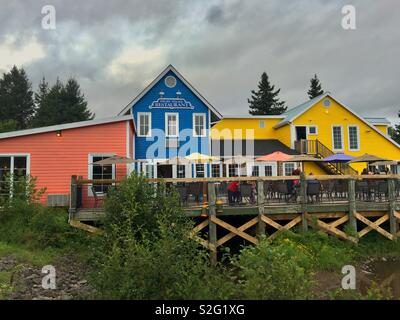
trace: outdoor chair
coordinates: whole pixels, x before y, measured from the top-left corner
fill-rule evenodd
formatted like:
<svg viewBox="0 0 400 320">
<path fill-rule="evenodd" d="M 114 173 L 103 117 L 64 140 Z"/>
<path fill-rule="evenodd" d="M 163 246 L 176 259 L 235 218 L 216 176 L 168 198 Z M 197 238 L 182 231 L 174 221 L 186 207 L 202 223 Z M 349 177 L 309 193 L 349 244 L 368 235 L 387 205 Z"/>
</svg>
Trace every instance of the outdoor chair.
<svg viewBox="0 0 400 320">
<path fill-rule="evenodd" d="M 188 195 L 187 188 L 188 187 L 180 185 L 182 186 L 177 186 L 176 188 L 180 196 L 180 203 L 184 205 L 187 205 L 188 201 Z"/>
<path fill-rule="evenodd" d="M 371 193 L 369 189 L 369 186 L 367 181 L 356 181 L 356 196 L 358 200 L 366 200 L 370 199 L 371 195 Z"/>
<path fill-rule="evenodd" d="M 188 193 L 194 197 L 195 201 L 196 201 L 198 205 L 203 196 L 203 187 L 202 183 L 195 182 L 197 183 L 193 183 L 189 184 L 189 191 Z"/>
<path fill-rule="evenodd" d="M 315 201 L 318 202 L 319 202 L 321 197 L 320 198 L 321 188 L 321 184 L 319 181 L 315 180 L 316 181 L 308 181 L 307 184 L 307 194 L 309 201 L 310 199 L 312 203 L 314 199 L 315 196 Z"/>
<path fill-rule="evenodd" d="M 379 181 L 377 187 L 376 194 L 378 197 L 379 201 L 382 201 L 382 199 L 384 196 L 386 200 L 388 196 L 388 185 L 387 181 Z"/>
<path fill-rule="evenodd" d="M 91 185 L 90 188 L 92 194 L 94 199 L 94 208 L 98 208 L 100 202 L 101 204 L 104 200 L 104 195 L 100 196 L 99 195 L 96 191 L 94 185 Z"/>
<path fill-rule="evenodd" d="M 252 198 L 252 186 L 249 184 L 241 184 L 240 187 L 240 195 L 243 202 L 243 199 L 250 203 Z"/>
<path fill-rule="evenodd" d="M 278 199 L 279 201 L 283 198 L 285 202 L 287 202 L 291 194 L 291 190 L 288 189 L 288 185 L 283 181 L 282 181 L 277 184 L 278 193 Z"/>
<path fill-rule="evenodd" d="M 328 181 L 324 181 L 321 183 L 322 191 L 322 196 L 325 195 L 328 201 L 332 201 L 333 203 L 334 197 L 333 198 L 335 187 L 335 182 L 331 180 Z"/>
</svg>

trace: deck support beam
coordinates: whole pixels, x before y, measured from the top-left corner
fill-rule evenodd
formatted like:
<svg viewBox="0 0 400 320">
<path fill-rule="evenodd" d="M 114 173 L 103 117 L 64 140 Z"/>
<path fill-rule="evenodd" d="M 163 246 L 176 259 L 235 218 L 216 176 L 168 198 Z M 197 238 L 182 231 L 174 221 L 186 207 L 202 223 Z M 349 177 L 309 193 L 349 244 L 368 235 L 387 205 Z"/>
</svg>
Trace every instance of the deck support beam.
<svg viewBox="0 0 400 320">
<path fill-rule="evenodd" d="M 208 185 L 208 194 L 209 216 L 209 233 L 208 238 L 209 236 L 210 250 L 210 259 L 211 265 L 215 266 L 217 263 L 217 227 L 215 222 L 214 221 L 216 217 L 216 196 L 215 185 L 213 182 L 209 182 Z"/>
</svg>

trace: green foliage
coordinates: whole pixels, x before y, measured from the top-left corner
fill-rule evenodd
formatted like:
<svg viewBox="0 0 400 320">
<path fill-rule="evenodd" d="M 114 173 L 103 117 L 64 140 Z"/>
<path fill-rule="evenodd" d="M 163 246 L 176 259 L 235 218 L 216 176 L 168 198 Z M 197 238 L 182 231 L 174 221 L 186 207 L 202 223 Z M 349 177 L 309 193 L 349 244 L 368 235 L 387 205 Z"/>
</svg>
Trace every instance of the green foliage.
<svg viewBox="0 0 400 320">
<path fill-rule="evenodd" d="M 355 254 L 355 246 L 351 243 L 343 241 L 335 237 L 331 237 L 322 231 L 314 231 L 310 230 L 306 233 L 302 234 L 287 233 L 283 235 L 283 239 L 288 238 L 292 241 L 302 246 L 310 253 L 313 258 L 314 264 L 314 268 L 319 270 L 334 271 L 339 271 L 344 265 L 349 264 L 354 260 Z"/>
<path fill-rule="evenodd" d="M 333 291 L 329 295 L 329 299 L 334 300 L 392 300 L 393 296 L 391 288 L 387 287 L 383 287 L 379 286 L 376 282 L 372 282 L 369 288 L 363 293 L 356 290 L 345 290 L 341 288 Z"/>
<path fill-rule="evenodd" d="M 0 133 L 13 131 L 17 130 L 18 126 L 18 124 L 16 120 L 12 119 L 7 119 L 9 120 L 4 120 L 0 121 Z"/>
<path fill-rule="evenodd" d="M 0 241 L 7 243 L 22 244 L 32 248 L 45 248 L 49 246 L 56 248 L 73 247 L 75 243 L 81 243 L 84 239 L 83 233 L 79 230 L 71 228 L 68 223 L 68 215 L 65 209 L 56 209 L 43 206 L 38 202 L 44 190 L 36 190 L 36 179 L 28 177 L 26 178 L 19 177 L 18 181 L 13 180 L 17 178 L 9 175 L 6 180 L 7 184 L 11 186 L 11 190 L 2 195 L 2 199 L 0 215 Z"/>
<path fill-rule="evenodd" d="M 249 113 L 252 115 L 277 115 L 281 114 L 286 111 L 285 102 L 283 101 L 279 101 L 278 94 L 279 96 L 280 89 L 275 90 L 275 86 L 270 84 L 268 76 L 264 71 L 261 76 L 261 79 L 258 85 L 258 91 L 252 90 L 251 93 L 251 99 L 248 99 L 250 109 Z"/>
<path fill-rule="evenodd" d="M 7 73 L 4 73 L 2 79 L 0 79 L 0 118 L 2 122 L 6 121 L 15 120 L 16 128 L 9 121 L 2 125 L 2 129 L 9 129 L 13 130 L 18 129 L 23 129 L 27 128 L 30 120 L 34 113 L 33 93 L 31 88 L 31 84 L 23 68 L 20 69 L 15 66 Z"/>
<path fill-rule="evenodd" d="M 311 268 L 313 263 L 313 258 L 307 248 L 287 238 L 276 243 L 272 243 L 264 239 L 257 246 L 244 248 L 240 253 L 234 264 L 239 269 L 239 275 L 241 291 L 244 299 L 305 299 L 311 297 L 311 288 L 313 284 Z"/>
<path fill-rule="evenodd" d="M 105 204 L 106 214 L 104 225 L 106 232 L 96 253 L 95 259 L 97 272 L 93 276 L 93 281 L 101 298 L 119 299 L 204 299 L 230 297 L 231 284 L 223 280 L 227 273 L 222 277 L 209 267 L 208 254 L 190 236 L 193 225 L 192 221 L 185 217 L 179 203 L 178 194 L 172 190 L 168 190 L 164 184 L 160 184 L 157 188 L 149 184 L 143 176 L 133 173 L 110 192 Z"/>
<path fill-rule="evenodd" d="M 388 129 L 389 134 L 392 139 L 398 143 L 400 143 L 400 125 L 396 123 L 394 127 L 390 126 Z"/>
<path fill-rule="evenodd" d="M 313 78 L 310 79 L 310 88 L 307 93 L 310 99 L 312 99 L 324 93 L 324 91 L 322 88 L 320 81 L 317 76 L 316 73 Z"/>
<path fill-rule="evenodd" d="M 87 101 L 82 93 L 78 83 L 75 79 L 70 78 L 65 85 L 58 79 L 50 89 L 44 77 L 39 85 L 39 89 L 35 96 L 35 102 L 37 110 L 32 123 L 33 127 L 49 126 L 52 125 L 82 121 L 93 119 L 94 115 L 87 107 Z"/>
</svg>

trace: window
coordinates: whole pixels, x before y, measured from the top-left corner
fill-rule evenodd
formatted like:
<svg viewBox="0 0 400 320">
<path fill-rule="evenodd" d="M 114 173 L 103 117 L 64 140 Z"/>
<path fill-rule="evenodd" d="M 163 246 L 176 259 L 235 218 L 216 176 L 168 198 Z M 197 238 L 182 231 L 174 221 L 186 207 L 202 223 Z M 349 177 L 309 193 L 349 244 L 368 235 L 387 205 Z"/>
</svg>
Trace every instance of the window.
<svg viewBox="0 0 400 320">
<path fill-rule="evenodd" d="M 147 137 L 151 136 L 151 113 L 147 112 L 138 112 L 138 130 L 139 128 L 138 136 Z"/>
<path fill-rule="evenodd" d="M 263 168 L 265 168 L 265 176 L 272 176 L 272 167 L 271 165 L 267 165 Z"/>
<path fill-rule="evenodd" d="M 293 163 L 285 163 L 284 166 L 284 175 L 287 176 L 291 176 L 293 171 L 295 168 L 295 164 Z"/>
<path fill-rule="evenodd" d="M 196 137 L 205 137 L 206 135 L 205 125 L 206 123 L 206 114 L 198 114 L 194 113 L 193 116 L 193 131 L 194 129 L 193 135 Z"/>
<path fill-rule="evenodd" d="M 308 134 L 313 135 L 317 134 L 317 126 L 309 126 L 308 129 L 309 130 Z"/>
<path fill-rule="evenodd" d="M 259 123 L 259 128 L 263 129 L 264 127 L 265 129 L 265 121 L 264 120 L 260 120 Z"/>
<path fill-rule="evenodd" d="M 229 164 L 228 167 L 228 171 L 229 177 L 238 177 L 239 175 L 239 168 L 238 164 Z"/>
<path fill-rule="evenodd" d="M 29 175 L 29 170 L 28 166 L 29 162 L 28 159 L 28 155 L 0 155 L 0 198 L 6 197 L 8 198 L 11 194 L 12 190 L 11 185 L 13 182 L 18 182 L 20 179 Z M 13 184 L 13 189 L 17 185 Z"/>
<path fill-rule="evenodd" d="M 259 175 L 259 166 L 252 166 L 252 176 L 254 176 L 258 177 Z"/>
<path fill-rule="evenodd" d="M 177 165 L 177 178 L 184 178 L 186 177 L 185 173 L 185 169 L 186 169 L 185 165 Z"/>
<path fill-rule="evenodd" d="M 195 165 L 196 173 L 196 177 L 199 178 L 204 178 L 205 176 L 205 168 L 204 164 L 197 164 Z"/>
<path fill-rule="evenodd" d="M 166 124 L 166 136 L 169 137 L 176 137 L 178 136 L 179 128 L 179 122 L 178 113 L 167 113 L 165 114 Z"/>
<path fill-rule="evenodd" d="M 333 126 L 332 129 L 332 137 L 333 141 L 332 146 L 333 144 L 333 150 L 342 150 L 343 148 L 343 139 L 342 126 Z"/>
<path fill-rule="evenodd" d="M 355 151 L 359 150 L 359 131 L 358 126 L 349 126 L 348 129 L 348 136 L 349 142 L 348 140 L 349 146 L 349 150 L 351 150 Z"/>
<path fill-rule="evenodd" d="M 221 170 L 220 169 L 220 164 L 212 164 L 211 167 L 212 173 L 212 177 L 220 177 Z"/>
<path fill-rule="evenodd" d="M 94 180 L 102 180 L 115 179 L 115 165 L 98 165 L 94 163 L 96 162 L 108 158 L 112 155 L 90 155 L 89 164 L 89 179 Z M 100 184 L 94 184 L 93 186 L 94 192 L 102 194 L 106 193 L 111 183 L 104 183 Z"/>
</svg>

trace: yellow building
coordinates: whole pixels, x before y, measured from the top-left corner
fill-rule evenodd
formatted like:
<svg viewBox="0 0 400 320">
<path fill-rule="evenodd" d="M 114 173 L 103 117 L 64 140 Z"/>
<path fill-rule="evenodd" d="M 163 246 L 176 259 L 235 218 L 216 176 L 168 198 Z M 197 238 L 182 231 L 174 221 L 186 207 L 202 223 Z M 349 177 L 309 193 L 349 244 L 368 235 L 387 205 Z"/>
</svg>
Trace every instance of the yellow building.
<svg viewBox="0 0 400 320">
<path fill-rule="evenodd" d="M 213 154 L 217 154 L 222 150 L 221 155 L 227 157 L 240 154 L 250 155 L 252 151 L 255 157 L 277 151 L 281 151 L 293 154 L 298 153 L 307 153 L 322 158 L 340 152 L 353 156 L 357 156 L 367 153 L 391 160 L 400 160 L 400 146 L 389 137 L 388 133 L 389 121 L 384 118 L 364 118 L 336 99 L 330 93 L 326 93 L 295 107 L 291 108 L 281 115 L 273 116 L 226 117 L 214 125 L 211 131 Z M 306 163 L 303 169 L 308 173 L 321 174 L 334 173 L 339 174 L 356 172 L 351 169 L 347 169 L 335 167 L 331 164 Z M 359 172 L 367 165 L 363 164 L 355 164 L 351 167 Z M 283 171 L 288 174 L 293 167 L 293 164 L 287 164 L 287 168 Z M 245 144 L 254 150 L 244 152 Z M 242 146 L 241 150 L 236 150 L 234 146 Z M 233 145 L 226 153 L 226 146 Z"/>
</svg>

